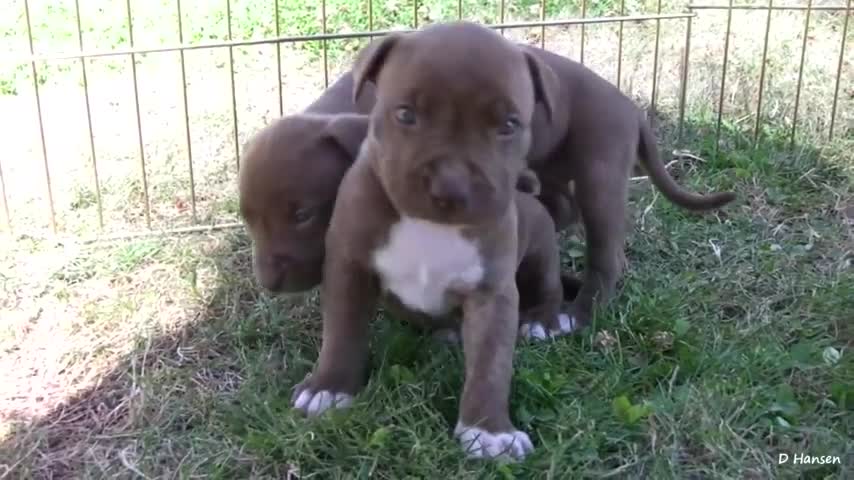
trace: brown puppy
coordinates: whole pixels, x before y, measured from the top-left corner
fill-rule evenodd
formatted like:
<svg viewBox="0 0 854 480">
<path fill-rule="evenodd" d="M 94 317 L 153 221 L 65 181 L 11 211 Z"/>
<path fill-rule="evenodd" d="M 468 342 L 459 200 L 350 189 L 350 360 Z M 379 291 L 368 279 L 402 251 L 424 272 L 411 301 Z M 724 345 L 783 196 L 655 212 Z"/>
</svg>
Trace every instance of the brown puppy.
<svg viewBox="0 0 854 480">
<path fill-rule="evenodd" d="M 377 83 L 377 103 L 371 115 L 370 128 L 359 157 L 341 183 L 326 240 L 327 248 L 322 289 L 323 343 L 314 371 L 295 390 L 294 406 L 312 415 L 348 403 L 363 384 L 366 371 L 369 323 L 382 292 L 410 309 L 439 318 L 458 307 L 463 311 L 462 334 L 466 373 L 455 434 L 471 456 L 520 458 L 534 448 L 526 434 L 515 429 L 509 417 L 508 403 L 519 303 L 514 275 L 525 257 L 538 252 L 524 252 L 526 237 L 521 232 L 520 207 L 525 201 L 540 208 L 538 203 L 515 190 L 530 144 L 530 127 L 536 100 L 549 107 L 538 62 L 493 31 L 467 22 L 432 25 L 410 35 L 395 37 L 394 48 L 387 42 L 359 57 L 356 68 L 356 91 L 368 80 Z M 560 280 L 553 274 L 539 308 L 540 322 L 551 323 L 557 316 L 554 299 L 561 296 Z M 445 87 L 441 93 L 422 88 L 423 82 Z M 454 51 L 458 54 L 436 58 L 433 51 Z M 552 221 L 543 209 L 537 218 Z M 556 249 L 550 262 L 557 264 Z"/>
<path fill-rule="evenodd" d="M 335 118 L 329 114 L 348 113 L 368 113 L 374 105 L 373 86 L 367 86 L 362 100 L 353 101 L 353 75 L 344 75 L 326 90 L 323 95 L 305 109 L 303 113 L 278 119 L 255 135 L 248 144 L 239 171 L 239 199 L 241 215 L 253 240 L 253 269 L 260 284 L 274 292 L 298 292 L 312 289 L 320 283 L 325 248 L 323 242 L 341 179 L 350 166 L 367 131 L 367 124 L 363 119 L 350 116 Z"/>
<path fill-rule="evenodd" d="M 247 146 L 239 174 L 239 195 L 240 211 L 252 241 L 253 251 L 253 270 L 258 281 L 263 287 L 275 292 L 297 292 L 311 289 L 320 283 L 324 251 L 323 242 L 314 240 L 325 235 L 341 178 L 355 160 L 359 146 L 367 133 L 369 119 L 368 115 L 350 114 L 335 115 L 304 113 L 278 119 L 254 135 Z M 544 324 L 538 321 L 539 317 L 522 311 L 520 333 L 523 338 L 538 340 L 570 333 L 573 328 L 567 317 Z M 543 266 L 547 271 L 541 273 L 528 265 L 518 271 L 521 305 L 536 305 L 540 286 L 539 276 L 550 276 L 552 269 L 559 269 L 559 258 L 551 265 Z M 518 191 L 536 195 L 540 193 L 540 182 L 531 169 L 524 169 L 517 182 Z M 457 329 L 431 321 L 426 324 L 437 338 L 454 342 L 459 340 Z M 565 274 L 561 279 L 565 299 L 572 300 L 581 286 L 580 279 Z M 555 249 L 554 236 L 546 228 L 540 235 L 531 234 L 532 241 L 543 245 L 532 247 L 544 251 Z"/>
<path fill-rule="evenodd" d="M 573 220 L 564 214 L 567 197 L 563 190 L 569 181 L 574 181 L 576 203 L 586 232 L 586 265 L 583 285 L 571 308 L 573 324 L 582 326 L 588 323 L 595 306 L 612 299 L 624 257 L 625 223 L 629 173 L 638 157 L 652 181 L 668 199 L 680 206 L 696 211 L 718 208 L 735 199 L 734 193 L 724 192 L 703 196 L 685 191 L 670 177 L 658 155 L 655 137 L 645 117 L 633 102 L 613 85 L 579 63 L 535 47 L 516 45 L 527 57 L 539 79 L 537 97 L 542 99 L 535 110 L 532 129 L 534 136 L 527 160 L 543 183 L 541 199 L 561 230 Z M 459 59 L 459 48 L 426 50 L 417 54 L 429 57 L 430 71 L 397 68 L 390 71 L 384 62 L 394 55 L 406 34 L 396 33 L 377 39 L 363 53 L 373 59 L 364 75 L 383 80 L 388 84 L 414 85 L 425 99 L 440 98 L 451 86 L 467 81 L 454 71 L 448 58 Z M 421 107 L 437 116 L 446 115 L 439 106 L 425 102 Z M 496 75 L 492 65 L 477 63 L 489 75 Z M 360 98 L 361 87 L 367 83 L 357 81 L 353 98 Z M 476 95 L 463 101 L 474 107 L 479 101 Z M 460 130 L 471 126 L 458 124 Z"/>
<path fill-rule="evenodd" d="M 543 185 L 539 198 L 552 216 L 559 230 L 563 230 L 579 216 L 583 219 L 588 239 L 584 288 L 573 307 L 575 323 L 587 324 L 595 303 L 607 301 L 613 294 L 623 257 L 625 205 L 628 172 L 638 155 L 653 181 L 673 203 L 694 210 L 718 208 L 735 198 L 730 192 L 700 197 L 681 190 L 664 169 L 655 146 L 655 139 L 648 124 L 635 105 L 614 86 L 581 64 L 537 48 L 519 46 L 546 65 L 542 77 L 557 76 L 557 81 L 544 82 L 558 108 L 550 122 L 545 121 L 546 113 L 542 105 L 537 105 L 529 164 L 535 168 Z M 289 138 L 274 153 L 281 159 L 280 176 L 269 176 L 268 188 L 274 188 L 291 215 L 277 214 L 263 221 L 248 221 L 249 229 L 272 240 L 266 252 L 256 245 L 256 273 L 265 285 L 281 291 L 301 291 L 315 286 L 319 280 L 324 249 L 322 239 L 327 227 L 337 185 L 350 163 L 338 161 L 338 151 L 318 146 L 329 143 L 328 133 L 315 122 L 307 122 L 297 119 L 280 121 L 281 136 Z M 327 90 L 306 112 L 344 113 L 369 111 L 375 101 L 372 81 L 364 83 L 356 104 L 351 99 L 353 76 L 348 72 Z M 572 207 L 575 199 L 565 186 L 574 179 L 578 189 L 577 209 Z M 379 38 L 370 46 L 372 50 L 400 35 Z M 329 169 L 328 175 L 308 175 Z M 444 86 L 434 85 L 440 91 Z"/>
<path fill-rule="evenodd" d="M 359 147 L 367 132 L 367 120 L 348 115 L 336 119 L 334 114 L 367 114 L 374 105 L 375 98 L 372 84 L 365 84 L 358 102 L 353 101 L 353 75 L 347 73 L 334 82 L 319 98 L 301 113 L 280 118 L 254 135 L 245 148 L 238 180 L 240 212 L 252 240 L 253 248 L 253 270 L 259 283 L 273 292 L 300 292 L 314 288 L 320 283 L 325 246 L 323 242 L 341 179 L 354 161 Z M 578 217 L 565 186 L 555 185 L 549 190 L 537 193 L 561 229 Z M 567 299 L 574 298 L 582 283 L 574 277 L 565 276 L 563 280 Z M 521 191 L 531 191 L 523 177 L 517 188 Z"/>
<path fill-rule="evenodd" d="M 275 292 L 297 292 L 311 289 L 320 283 L 324 253 L 323 239 L 326 233 L 341 179 L 356 157 L 359 146 L 367 133 L 367 117 L 361 114 L 333 115 L 305 113 L 280 118 L 258 132 L 248 143 L 240 168 L 238 183 L 240 212 L 252 240 L 253 248 L 253 268 L 256 278 L 263 287 Z"/>
</svg>

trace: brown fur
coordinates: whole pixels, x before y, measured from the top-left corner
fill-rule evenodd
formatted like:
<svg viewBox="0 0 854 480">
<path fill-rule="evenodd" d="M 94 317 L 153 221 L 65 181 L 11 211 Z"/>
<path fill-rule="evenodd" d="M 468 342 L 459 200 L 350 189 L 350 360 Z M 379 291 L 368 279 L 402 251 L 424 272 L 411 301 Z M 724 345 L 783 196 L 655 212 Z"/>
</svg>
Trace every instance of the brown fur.
<svg viewBox="0 0 854 480">
<path fill-rule="evenodd" d="M 298 292 L 310 289 L 320 284 L 325 248 L 324 240 L 341 180 L 354 161 L 359 147 L 367 133 L 369 116 L 357 114 L 341 114 L 303 113 L 278 119 L 254 135 L 247 147 L 239 174 L 239 198 L 240 212 L 252 241 L 253 251 L 253 270 L 259 285 L 274 292 Z M 520 175 L 516 186 L 519 191 L 535 195 L 541 192 L 540 181 L 531 169 L 525 169 Z M 562 280 L 565 298 L 572 300 L 582 285 L 575 276 L 563 275 Z M 533 237 L 539 242 L 548 242 L 553 237 L 548 229 Z M 339 90 L 339 98 L 349 98 L 353 83 L 348 81 L 345 90 Z M 520 284 L 523 303 L 529 303 L 527 291 L 532 289 Z M 570 197 L 564 207 L 571 218 L 575 216 Z M 530 278 L 532 273 L 523 270 L 524 278 Z M 330 88 L 333 95 L 341 81 Z"/>
<path fill-rule="evenodd" d="M 542 185 L 539 198 L 555 221 L 558 231 L 563 230 L 580 217 L 586 229 L 587 247 L 584 286 L 575 303 L 575 320 L 583 324 L 588 321 L 595 304 L 607 301 L 612 296 L 624 257 L 623 252 L 628 173 L 639 157 L 653 182 L 674 203 L 693 210 L 715 209 L 731 201 L 735 196 L 727 192 L 701 196 L 681 190 L 664 169 L 655 147 L 655 139 L 647 122 L 635 105 L 614 86 L 579 63 L 534 47 L 520 46 L 535 63 L 539 76 L 543 78 L 541 97 L 548 100 L 549 108 L 542 102 L 537 103 L 528 163 L 536 171 Z M 290 204 L 333 202 L 335 197 L 330 194 L 348 166 L 340 164 L 328 155 L 306 155 L 309 146 L 323 139 L 316 129 L 294 122 L 282 122 L 282 128 L 290 130 L 295 142 L 275 153 L 282 158 L 282 172 L 302 173 L 323 169 L 322 163 L 337 164 L 338 171 L 329 175 L 329 184 L 310 192 L 299 189 L 280 189 Z M 353 75 L 345 74 L 316 101 L 322 111 L 331 113 L 367 112 L 375 102 L 374 84 L 370 81 L 361 83 L 357 93 L 358 105 L 352 101 Z M 290 225 L 277 229 L 280 246 L 292 257 L 300 258 L 301 243 L 310 245 L 314 259 L 322 256 L 322 229 L 303 234 Z M 286 283 L 302 287 L 315 285 L 319 275 L 319 263 L 314 261 L 314 270 L 289 268 L 282 272 L 283 277 L 297 277 Z M 382 36 L 369 49 L 389 50 L 395 43 Z M 448 71 L 449 79 L 436 87 L 439 91 L 458 80 Z M 373 74 L 382 71 L 381 62 L 365 72 Z M 575 195 L 567 191 L 567 183 L 575 182 Z M 446 52 L 436 51 L 432 55 L 443 56 Z"/>
<path fill-rule="evenodd" d="M 445 299 L 462 308 L 462 334 L 466 376 L 460 403 L 460 423 L 497 433 L 514 431 L 507 411 L 513 355 L 518 325 L 519 294 L 515 280 L 517 272 L 549 270 L 548 279 L 540 282 L 538 301 L 526 311 L 550 325 L 556 321 L 562 297 L 554 224 L 541 205 L 531 197 L 515 191 L 531 140 L 531 123 L 536 103 L 552 105 L 543 68 L 530 54 L 523 52 L 494 32 L 467 22 L 433 25 L 411 35 L 390 35 L 361 54 L 354 70 L 356 93 L 369 81 L 377 84 L 377 102 L 372 112 L 369 132 L 359 157 L 341 183 L 326 240 L 327 248 L 322 288 L 323 342 L 314 371 L 297 389 L 297 398 L 323 391 L 355 393 L 362 385 L 366 368 L 369 322 L 382 292 L 395 296 L 403 304 L 393 277 L 385 277 L 376 255 L 391 245 L 396 226 L 403 221 L 424 221 L 458 229 L 475 247 L 483 272 L 469 282 L 460 279 L 445 291 Z M 430 52 L 457 49 L 456 56 L 436 56 Z M 552 232 L 547 242 L 537 241 L 544 231 Z M 443 85 L 442 93 L 424 85 Z M 423 311 L 431 315 L 441 315 L 442 311 Z M 468 59 L 478 58 L 477 66 Z"/>
<path fill-rule="evenodd" d="M 521 48 L 539 59 L 562 80 L 552 96 L 560 107 L 547 117 L 544 112 L 535 117 L 534 130 L 538 133 L 528 159 L 529 164 L 544 181 L 543 190 L 550 191 L 547 182 L 564 183 L 572 179 L 575 189 L 574 196 L 581 219 L 584 223 L 587 252 L 583 285 L 573 305 L 573 315 L 578 323 L 587 324 L 595 306 L 608 301 L 613 295 L 624 259 L 625 219 L 629 174 L 638 157 L 653 182 L 669 200 L 685 208 L 696 211 L 718 208 L 736 198 L 730 191 L 702 196 L 685 191 L 669 176 L 657 152 L 655 138 L 645 117 L 632 101 L 611 84 L 580 64 L 544 50 L 526 46 Z"/>
<path fill-rule="evenodd" d="M 257 279 L 262 286 L 273 291 L 303 291 L 320 284 L 325 248 L 322 240 L 326 233 L 340 182 L 356 155 L 358 147 L 367 132 L 367 123 L 362 115 L 326 115 L 304 114 L 279 119 L 258 133 L 249 144 L 239 172 L 239 197 L 240 211 L 253 242 L 253 269 Z M 315 160 L 306 163 L 307 157 Z"/>
<path fill-rule="evenodd" d="M 575 321 L 583 325 L 588 323 L 595 306 L 612 298 L 624 262 L 625 218 L 629 174 L 638 157 L 653 182 L 669 200 L 685 208 L 696 211 L 718 208 L 736 198 L 730 191 L 702 196 L 683 190 L 668 174 L 657 152 L 655 138 L 646 119 L 633 102 L 612 85 L 582 65 L 539 48 L 519 46 L 539 80 L 537 94 L 539 99 L 533 121 L 533 139 L 527 160 L 542 182 L 540 199 L 555 220 L 560 231 L 574 220 L 568 206 L 573 196 L 566 191 L 568 182 L 574 181 L 578 214 L 584 223 L 587 243 L 585 278 L 571 311 Z M 386 71 L 382 63 L 399 41 L 400 33 L 380 39 L 363 52 L 379 52 L 372 57 L 378 60 L 366 70 L 368 77 L 387 77 L 389 85 L 412 82 L 416 76 L 426 96 L 443 94 L 449 84 L 464 81 L 445 66 L 462 57 L 458 50 L 425 50 L 422 54 L 430 56 L 433 68 L 428 79 L 419 71 Z M 364 82 L 356 68 L 354 98 L 359 98 Z M 483 64 L 482 69 L 492 75 L 496 73 L 491 65 Z"/>
</svg>

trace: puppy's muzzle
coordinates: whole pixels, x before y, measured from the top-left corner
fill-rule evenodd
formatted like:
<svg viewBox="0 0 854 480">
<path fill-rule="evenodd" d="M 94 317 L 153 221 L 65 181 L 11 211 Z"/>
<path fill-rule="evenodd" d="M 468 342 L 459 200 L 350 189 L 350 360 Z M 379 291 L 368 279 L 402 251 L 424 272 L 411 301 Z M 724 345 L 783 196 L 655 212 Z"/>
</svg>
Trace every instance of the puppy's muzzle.
<svg viewBox="0 0 854 480">
<path fill-rule="evenodd" d="M 257 259 L 257 267 L 256 272 L 259 282 L 266 288 L 275 291 L 280 289 L 286 278 L 295 266 L 296 262 L 289 256 L 285 255 L 269 255 L 262 258 Z"/>
<path fill-rule="evenodd" d="M 290 256 L 286 255 L 280 255 L 272 255 L 267 259 L 268 267 L 272 268 L 279 271 L 286 271 L 292 268 L 295 262 Z"/>
<path fill-rule="evenodd" d="M 429 194 L 434 207 L 441 212 L 446 213 L 462 212 L 466 210 L 470 202 L 471 193 L 470 182 L 464 175 L 451 171 L 440 171 L 431 176 L 429 183 Z"/>
</svg>

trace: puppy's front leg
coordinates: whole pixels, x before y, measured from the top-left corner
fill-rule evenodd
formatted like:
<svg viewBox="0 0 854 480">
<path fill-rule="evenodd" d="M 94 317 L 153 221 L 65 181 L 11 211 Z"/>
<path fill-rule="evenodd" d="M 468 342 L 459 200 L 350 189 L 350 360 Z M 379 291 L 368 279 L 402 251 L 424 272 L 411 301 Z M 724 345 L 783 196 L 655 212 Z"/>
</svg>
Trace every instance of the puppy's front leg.
<svg viewBox="0 0 854 480">
<path fill-rule="evenodd" d="M 296 387 L 293 398 L 293 406 L 311 416 L 317 415 L 330 408 L 343 408 L 349 406 L 355 394 L 364 385 L 368 352 L 368 340 L 370 321 L 375 311 L 379 290 L 375 276 L 361 265 L 328 253 L 324 268 L 322 295 L 322 345 L 314 371 Z"/>
<path fill-rule="evenodd" d="M 527 434 L 516 429 L 509 419 L 509 397 L 518 320 L 518 292 L 514 284 L 510 283 L 502 292 L 480 292 L 470 295 L 463 304 L 462 336 L 465 361 L 465 380 L 460 407 L 459 419 L 454 432 L 469 457 L 508 457 L 519 460 L 534 449 Z"/>
</svg>

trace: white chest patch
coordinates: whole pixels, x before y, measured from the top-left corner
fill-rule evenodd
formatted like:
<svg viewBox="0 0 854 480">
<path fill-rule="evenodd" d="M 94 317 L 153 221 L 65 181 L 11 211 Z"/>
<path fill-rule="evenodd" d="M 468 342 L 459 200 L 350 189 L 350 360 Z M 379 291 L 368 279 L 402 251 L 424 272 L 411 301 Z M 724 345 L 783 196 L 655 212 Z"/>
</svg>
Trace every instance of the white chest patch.
<svg viewBox="0 0 854 480">
<path fill-rule="evenodd" d="M 385 289 L 393 293 L 409 308 L 429 314 L 440 315 L 446 313 L 454 306 L 450 293 L 474 289 L 484 277 L 484 268 L 482 259 L 476 245 L 462 235 L 459 228 L 418 219 L 404 217 L 391 228 L 388 243 L 374 252 L 373 261 Z"/>
</svg>

